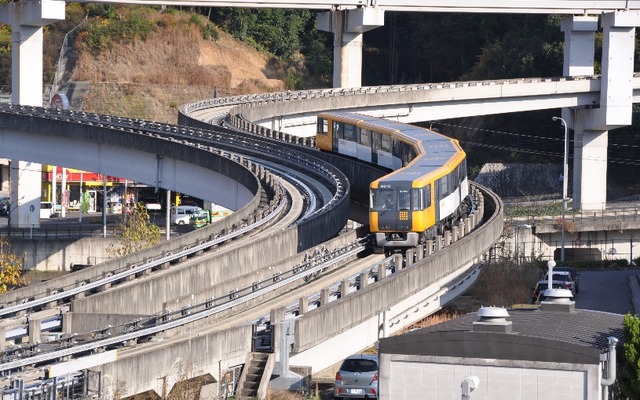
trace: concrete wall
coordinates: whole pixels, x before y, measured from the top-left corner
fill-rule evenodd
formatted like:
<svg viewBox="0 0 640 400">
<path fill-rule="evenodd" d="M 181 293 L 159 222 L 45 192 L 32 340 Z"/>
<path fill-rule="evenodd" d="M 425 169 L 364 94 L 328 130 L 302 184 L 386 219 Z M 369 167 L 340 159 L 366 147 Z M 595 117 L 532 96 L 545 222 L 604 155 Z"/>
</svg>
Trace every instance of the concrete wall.
<svg viewBox="0 0 640 400">
<path fill-rule="evenodd" d="M 248 243 L 218 250 L 213 254 L 206 254 L 162 271 L 158 271 L 145 277 L 139 278 L 134 282 L 117 286 L 100 293 L 84 298 L 74 300 L 71 305 L 71 310 L 75 312 L 88 313 L 94 312 L 103 313 L 150 314 L 162 312 L 165 304 L 171 304 L 180 298 L 191 295 L 232 279 L 253 273 L 261 268 L 268 266 L 297 253 L 297 230 L 293 227 L 280 234 L 258 239 Z M 169 309 L 176 309 L 170 305 Z"/>
<path fill-rule="evenodd" d="M 244 363 L 246 355 L 251 351 L 251 326 L 243 326 L 220 331 L 194 334 L 171 339 L 164 342 L 148 343 L 129 349 L 119 351 L 117 360 L 112 363 L 93 368 L 91 369 L 102 373 L 102 387 L 105 398 L 111 398 L 118 387 L 123 397 L 152 390 L 161 395 L 169 392 L 176 382 L 209 373 L 218 383 L 222 374 L 230 368 Z"/>
<path fill-rule="evenodd" d="M 23 255 L 24 259 L 23 267 L 27 270 L 50 271 L 70 271 L 71 264 L 92 264 L 101 263 L 108 260 L 109 256 L 106 251 L 107 247 L 115 240 L 111 238 L 96 238 L 68 239 L 20 239 L 12 238 L 10 242 L 12 250 L 14 254 Z"/>
<path fill-rule="evenodd" d="M 102 314 L 94 313 L 88 314 L 68 312 L 63 314 L 62 325 L 62 332 L 66 334 L 90 332 L 100 327 L 105 327 L 109 325 L 114 326 L 129 322 L 146 316 L 140 315 L 114 314 Z"/>
<path fill-rule="evenodd" d="M 585 251 L 598 256 L 598 259 L 606 260 L 623 259 L 630 261 L 640 256 L 640 252 L 637 248 L 638 236 L 640 229 L 640 216 L 636 222 L 633 215 L 627 215 L 624 220 L 616 220 L 612 218 L 608 221 L 600 216 L 595 217 L 592 222 L 573 222 L 572 218 L 567 219 L 571 225 L 565 233 L 565 259 L 569 261 L 574 260 L 573 249 L 577 249 L 576 254 L 586 254 Z M 533 221 L 530 228 L 518 227 L 517 250 L 520 260 L 542 259 L 547 260 L 554 259 L 559 259 L 559 253 L 562 246 L 562 233 L 559 228 L 560 224 L 560 216 L 557 223 L 550 221 Z M 516 254 L 516 246 L 515 227 L 505 229 L 503 243 L 496 244 L 497 254 L 504 257 L 511 258 Z M 529 221 L 512 221 L 511 224 L 529 223 Z"/>
</svg>

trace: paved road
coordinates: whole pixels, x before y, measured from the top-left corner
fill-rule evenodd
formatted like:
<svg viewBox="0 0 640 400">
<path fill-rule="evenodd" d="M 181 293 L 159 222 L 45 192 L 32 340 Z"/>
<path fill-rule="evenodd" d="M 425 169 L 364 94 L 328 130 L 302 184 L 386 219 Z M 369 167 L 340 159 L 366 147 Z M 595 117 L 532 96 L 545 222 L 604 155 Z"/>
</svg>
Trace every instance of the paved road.
<svg viewBox="0 0 640 400">
<path fill-rule="evenodd" d="M 620 314 L 633 313 L 640 312 L 640 310 L 635 310 L 631 300 L 632 296 L 632 292 L 629 285 L 629 277 L 640 274 L 640 268 L 632 268 L 620 270 L 605 270 L 581 271 L 579 277 L 580 292 L 575 296 L 576 308 L 610 312 Z"/>
</svg>

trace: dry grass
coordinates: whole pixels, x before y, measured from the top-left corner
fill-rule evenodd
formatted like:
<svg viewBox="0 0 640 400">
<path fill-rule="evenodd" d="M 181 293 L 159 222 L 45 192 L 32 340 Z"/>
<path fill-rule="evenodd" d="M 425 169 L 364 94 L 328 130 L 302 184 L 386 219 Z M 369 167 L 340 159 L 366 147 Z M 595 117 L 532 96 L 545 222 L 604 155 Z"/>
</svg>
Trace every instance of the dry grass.
<svg viewBox="0 0 640 400">
<path fill-rule="evenodd" d="M 72 80 L 90 83 L 90 89 L 84 94 L 82 109 L 86 111 L 172 123 L 177 121 L 177 108 L 185 103 L 214 97 L 214 91 L 221 97 L 242 94 L 281 91 L 285 89 L 283 80 L 286 75 L 286 67 L 262 53 L 222 32 L 217 40 L 204 40 L 199 27 L 189 24 L 189 14 L 158 14 L 153 16 L 159 23 L 156 29 L 151 32 L 145 40 L 137 39 L 129 44 L 114 43 L 109 50 L 95 56 L 88 52 L 79 52 Z"/>
<path fill-rule="evenodd" d="M 457 300 L 458 304 L 465 304 L 472 308 L 459 307 L 460 312 L 471 312 L 476 311 L 481 306 L 493 306 L 508 307 L 514 304 L 524 303 L 528 303 L 531 291 L 531 289 L 539 279 L 542 272 L 536 264 L 526 263 L 519 265 L 509 262 L 494 262 L 483 266 L 481 274 L 474 286 L 463 296 Z"/>
<path fill-rule="evenodd" d="M 306 395 L 285 390 L 269 390 L 266 400 L 303 400 L 309 398 L 304 396 Z"/>
</svg>

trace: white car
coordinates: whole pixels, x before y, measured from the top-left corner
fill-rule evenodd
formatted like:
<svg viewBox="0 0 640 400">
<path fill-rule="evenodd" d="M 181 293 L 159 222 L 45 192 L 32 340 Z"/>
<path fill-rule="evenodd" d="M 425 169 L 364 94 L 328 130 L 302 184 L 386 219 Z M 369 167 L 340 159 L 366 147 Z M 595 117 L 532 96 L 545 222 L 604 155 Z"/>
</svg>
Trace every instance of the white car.
<svg viewBox="0 0 640 400">
<path fill-rule="evenodd" d="M 176 207 L 172 208 L 171 213 L 171 223 L 178 225 L 186 225 L 190 224 L 190 218 L 192 214 L 202 209 L 196 206 L 185 206 L 181 205 Z"/>
<path fill-rule="evenodd" d="M 574 298 L 576 294 L 576 285 L 575 280 L 572 275 L 569 271 L 555 271 L 554 269 L 553 274 L 553 279 L 552 277 L 553 282 L 564 282 L 566 289 L 570 289 Z M 541 277 L 543 281 L 548 279 L 548 273 Z"/>
</svg>

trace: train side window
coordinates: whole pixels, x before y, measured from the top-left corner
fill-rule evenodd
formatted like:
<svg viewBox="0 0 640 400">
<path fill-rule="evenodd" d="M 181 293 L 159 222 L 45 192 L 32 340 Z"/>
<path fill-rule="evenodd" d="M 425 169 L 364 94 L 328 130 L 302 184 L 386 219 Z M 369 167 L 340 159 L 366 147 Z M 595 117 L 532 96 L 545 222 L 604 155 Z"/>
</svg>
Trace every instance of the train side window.
<svg viewBox="0 0 640 400">
<path fill-rule="evenodd" d="M 430 184 L 423 188 L 424 194 L 425 204 L 425 208 L 427 208 L 431 207 L 431 186 Z"/>
<path fill-rule="evenodd" d="M 366 129 L 362 129 L 360 132 L 360 144 L 361 144 L 367 147 L 371 147 L 371 131 L 370 131 Z"/>
<path fill-rule="evenodd" d="M 327 135 L 328 133 L 328 122 L 326 119 L 322 118 L 318 118 L 317 123 L 317 132 L 318 134 Z"/>
<path fill-rule="evenodd" d="M 382 150 L 387 152 L 391 152 L 392 148 L 392 140 L 390 136 L 385 134 L 381 134 L 381 148 Z"/>
<path fill-rule="evenodd" d="M 381 148 L 381 134 L 378 132 L 372 132 L 372 148 L 374 152 Z"/>
<path fill-rule="evenodd" d="M 424 205 L 423 192 L 421 189 L 412 189 L 412 210 L 414 211 L 418 211 L 424 209 Z"/>
<path fill-rule="evenodd" d="M 401 210 L 409 210 L 411 205 L 411 197 L 410 190 L 402 189 L 398 191 L 398 209 Z"/>
<path fill-rule="evenodd" d="M 344 124 L 344 139 L 346 140 L 353 141 L 353 142 L 357 141 L 357 127 L 353 125 L 348 124 Z"/>
<path fill-rule="evenodd" d="M 449 194 L 448 189 L 448 183 L 447 176 L 445 176 L 440 179 L 439 178 L 440 192 L 440 197 L 441 199 L 445 197 Z"/>
</svg>

